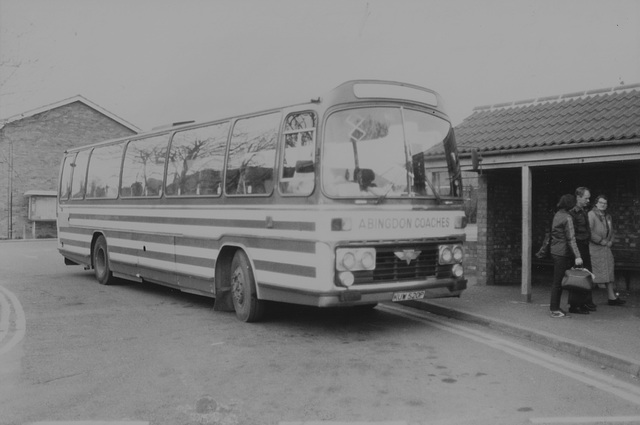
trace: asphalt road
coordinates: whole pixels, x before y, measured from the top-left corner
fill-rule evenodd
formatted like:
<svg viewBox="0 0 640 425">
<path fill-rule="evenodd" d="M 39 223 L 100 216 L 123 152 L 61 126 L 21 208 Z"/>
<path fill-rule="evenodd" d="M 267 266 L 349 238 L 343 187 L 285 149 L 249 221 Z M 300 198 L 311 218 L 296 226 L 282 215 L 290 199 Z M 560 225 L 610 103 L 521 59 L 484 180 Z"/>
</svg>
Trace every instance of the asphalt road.
<svg viewBox="0 0 640 425">
<path fill-rule="evenodd" d="M 0 242 L 0 424 L 90 424 L 209 424 L 433 424 L 640 423 L 640 387 L 609 371 L 602 371 L 589 364 L 487 330 L 397 305 L 382 305 L 368 313 L 275 305 L 268 321 L 251 325 L 238 321 L 233 313 L 213 312 L 212 300 L 148 284 L 126 283 L 108 287 L 98 285 L 90 271 L 64 266 L 53 241 Z"/>
</svg>

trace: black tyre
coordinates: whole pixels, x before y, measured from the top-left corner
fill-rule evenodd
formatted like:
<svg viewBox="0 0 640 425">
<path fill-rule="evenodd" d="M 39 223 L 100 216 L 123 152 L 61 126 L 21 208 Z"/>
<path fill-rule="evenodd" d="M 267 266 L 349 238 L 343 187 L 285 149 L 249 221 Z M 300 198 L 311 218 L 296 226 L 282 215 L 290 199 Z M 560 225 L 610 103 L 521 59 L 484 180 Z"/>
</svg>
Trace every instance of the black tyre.
<svg viewBox="0 0 640 425">
<path fill-rule="evenodd" d="M 110 268 L 106 238 L 103 236 L 99 236 L 95 244 L 93 251 L 93 264 L 96 280 L 103 285 L 110 285 L 115 283 L 115 279 Z"/>
<path fill-rule="evenodd" d="M 234 256 L 231 266 L 231 288 L 233 304 L 237 317 L 244 322 L 254 322 L 260 320 L 264 315 L 266 305 L 264 301 L 258 299 L 257 294 L 255 280 L 251 265 L 247 256 L 243 251 L 238 251 Z"/>
</svg>

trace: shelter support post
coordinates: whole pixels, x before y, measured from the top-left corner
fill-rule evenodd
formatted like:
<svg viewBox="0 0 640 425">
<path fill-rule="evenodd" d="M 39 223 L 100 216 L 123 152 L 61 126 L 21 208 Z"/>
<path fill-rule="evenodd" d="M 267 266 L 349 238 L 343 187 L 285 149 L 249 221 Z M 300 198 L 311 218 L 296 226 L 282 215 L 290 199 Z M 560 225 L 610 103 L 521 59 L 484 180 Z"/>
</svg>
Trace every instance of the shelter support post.
<svg viewBox="0 0 640 425">
<path fill-rule="evenodd" d="M 521 292 L 523 301 L 528 303 L 532 301 L 532 266 L 531 262 L 532 256 L 532 174 L 529 166 L 524 165 L 521 170 L 522 192 L 522 275 Z"/>
</svg>

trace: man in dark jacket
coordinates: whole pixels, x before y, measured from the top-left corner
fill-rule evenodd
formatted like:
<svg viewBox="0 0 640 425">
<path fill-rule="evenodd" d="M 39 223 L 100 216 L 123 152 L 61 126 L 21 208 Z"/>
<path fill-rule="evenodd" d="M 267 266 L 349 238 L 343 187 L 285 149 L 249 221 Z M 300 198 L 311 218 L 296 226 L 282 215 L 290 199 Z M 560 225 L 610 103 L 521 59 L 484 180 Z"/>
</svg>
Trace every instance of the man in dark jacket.
<svg viewBox="0 0 640 425">
<path fill-rule="evenodd" d="M 590 192 L 588 188 L 584 187 L 578 187 L 575 192 L 576 200 L 576 206 L 572 209 L 569 212 L 573 219 L 576 243 L 580 252 L 583 263 L 583 267 L 592 272 L 591 260 L 589 250 L 589 243 L 591 234 L 589 224 L 587 207 L 590 199 Z M 596 311 L 597 307 L 593 302 L 592 293 L 588 292 L 585 296 L 585 300 L 584 307 L 590 311 Z"/>
</svg>

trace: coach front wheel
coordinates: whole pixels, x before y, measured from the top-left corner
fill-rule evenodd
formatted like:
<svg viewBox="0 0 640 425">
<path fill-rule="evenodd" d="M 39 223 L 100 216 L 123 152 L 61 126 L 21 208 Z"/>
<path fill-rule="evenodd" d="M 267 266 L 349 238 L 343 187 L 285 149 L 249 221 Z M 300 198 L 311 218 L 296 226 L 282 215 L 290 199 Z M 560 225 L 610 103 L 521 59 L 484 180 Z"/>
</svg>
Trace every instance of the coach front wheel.
<svg viewBox="0 0 640 425">
<path fill-rule="evenodd" d="M 257 294 L 255 280 L 251 265 L 247 256 L 244 252 L 239 250 L 235 254 L 231 266 L 231 290 L 233 303 L 237 317 L 244 322 L 254 322 L 259 320 L 263 317 L 265 309 L 265 302 L 257 298 Z"/>
<path fill-rule="evenodd" d="M 100 284 L 105 285 L 113 284 L 115 279 L 110 268 L 108 255 L 107 244 L 106 240 L 103 236 L 99 236 L 95 244 L 93 251 L 93 265 L 96 279 Z"/>
</svg>

